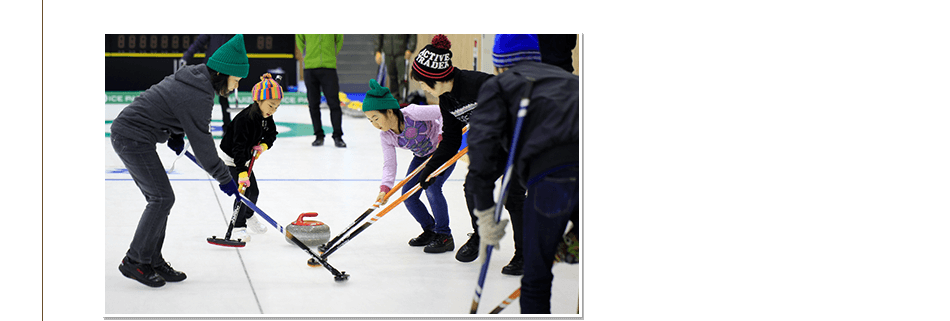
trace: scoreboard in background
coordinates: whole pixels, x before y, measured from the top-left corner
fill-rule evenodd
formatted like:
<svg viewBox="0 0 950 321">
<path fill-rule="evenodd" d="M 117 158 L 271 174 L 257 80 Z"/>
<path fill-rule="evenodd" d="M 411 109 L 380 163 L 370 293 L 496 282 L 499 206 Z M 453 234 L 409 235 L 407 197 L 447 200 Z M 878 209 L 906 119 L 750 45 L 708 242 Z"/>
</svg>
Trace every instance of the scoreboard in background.
<svg viewBox="0 0 950 321">
<path fill-rule="evenodd" d="M 106 53 L 177 54 L 183 54 L 194 42 L 198 38 L 198 34 L 113 34 L 106 36 Z M 291 59 L 294 52 L 294 34 L 244 34 L 245 48 L 249 54 L 255 53 L 262 54 L 291 54 Z M 196 51 L 203 57 L 204 49 Z"/>
<path fill-rule="evenodd" d="M 197 38 L 199 34 L 106 34 L 105 38 L 106 80 L 106 91 L 142 91 L 159 82 L 165 77 L 175 72 L 183 54 Z M 245 48 L 248 53 L 250 68 L 248 77 L 240 82 L 238 91 L 249 91 L 263 73 L 273 70 L 284 71 L 282 86 L 286 89 L 290 81 L 297 79 L 296 70 L 296 62 L 294 58 L 295 42 L 293 34 L 244 34 Z M 188 64 L 203 63 L 206 49 L 201 47 L 195 54 L 195 61 Z"/>
</svg>

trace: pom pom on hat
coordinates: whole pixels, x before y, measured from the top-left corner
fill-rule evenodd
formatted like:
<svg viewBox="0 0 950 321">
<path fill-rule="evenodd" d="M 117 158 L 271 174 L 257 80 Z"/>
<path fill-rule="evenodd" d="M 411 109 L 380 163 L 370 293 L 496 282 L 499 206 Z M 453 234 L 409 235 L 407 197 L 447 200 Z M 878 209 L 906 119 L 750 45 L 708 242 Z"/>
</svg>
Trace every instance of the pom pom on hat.
<svg viewBox="0 0 950 321">
<path fill-rule="evenodd" d="M 369 83 L 370 89 L 366 94 L 373 97 L 380 98 L 384 97 L 387 95 L 392 95 L 388 88 L 381 85 L 374 79 L 370 79 Z"/>
<path fill-rule="evenodd" d="M 434 36 L 431 43 L 434 47 L 440 49 L 447 50 L 451 49 L 451 43 L 447 37 L 448 36 L 446 36 L 442 34 L 437 34 L 439 35 Z"/>
<path fill-rule="evenodd" d="M 269 99 L 282 99 L 283 96 L 281 87 L 277 81 L 273 79 L 271 73 L 266 73 L 259 78 L 262 80 L 253 86 L 251 92 L 252 101 L 261 101 Z"/>
<path fill-rule="evenodd" d="M 416 73 L 424 78 L 437 81 L 445 79 L 449 77 L 455 69 L 451 62 L 452 54 L 450 50 L 452 44 L 444 34 L 439 34 L 433 37 L 431 44 L 427 45 L 421 50 L 412 63 L 412 68 Z"/>
<path fill-rule="evenodd" d="M 362 105 L 362 111 L 380 110 L 389 109 L 399 109 L 399 103 L 392 95 L 389 89 L 380 85 L 375 79 L 370 79 L 369 83 L 370 89 L 364 98 Z"/>
</svg>

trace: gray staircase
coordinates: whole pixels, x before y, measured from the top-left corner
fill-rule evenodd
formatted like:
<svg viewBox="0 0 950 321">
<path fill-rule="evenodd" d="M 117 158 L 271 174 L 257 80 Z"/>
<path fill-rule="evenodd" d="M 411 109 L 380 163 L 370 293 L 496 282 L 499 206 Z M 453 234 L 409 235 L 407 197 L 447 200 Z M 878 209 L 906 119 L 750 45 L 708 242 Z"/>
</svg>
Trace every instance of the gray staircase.
<svg viewBox="0 0 950 321">
<path fill-rule="evenodd" d="M 343 47 L 337 57 L 337 71 L 339 79 L 340 90 L 347 93 L 364 94 L 369 89 L 368 84 L 369 80 L 375 78 L 379 66 L 375 62 L 374 57 L 373 38 L 377 35 L 373 34 L 345 34 L 344 37 Z"/>
</svg>

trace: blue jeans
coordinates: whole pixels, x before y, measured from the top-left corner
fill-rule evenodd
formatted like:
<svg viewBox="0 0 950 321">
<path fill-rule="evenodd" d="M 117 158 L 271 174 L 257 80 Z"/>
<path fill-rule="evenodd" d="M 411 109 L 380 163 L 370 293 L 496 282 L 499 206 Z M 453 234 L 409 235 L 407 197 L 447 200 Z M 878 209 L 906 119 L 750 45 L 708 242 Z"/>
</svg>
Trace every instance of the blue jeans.
<svg viewBox="0 0 950 321">
<path fill-rule="evenodd" d="M 579 173 L 577 165 L 563 167 L 552 172 L 544 173 L 530 180 L 524 210 L 523 234 L 524 272 L 521 282 L 521 294 L 520 305 L 522 314 L 550 314 L 550 301 L 553 276 L 551 271 L 557 246 L 561 241 L 568 221 L 577 216 L 579 211 Z"/>
<path fill-rule="evenodd" d="M 421 226 L 425 230 L 430 230 L 436 233 L 445 234 L 451 234 L 449 223 L 448 207 L 441 188 L 454 169 L 455 165 L 454 163 L 436 178 L 428 188 L 424 190 L 428 201 L 432 210 L 432 216 L 428 211 L 420 199 L 421 193 L 417 193 L 407 198 L 404 202 L 409 212 Z M 415 156 L 410 163 L 407 175 L 425 161 L 427 157 L 419 157 Z M 409 180 L 402 188 L 403 195 L 419 182 L 418 174 Z"/>
<path fill-rule="evenodd" d="M 161 253 L 164 240 L 168 215 L 175 201 L 174 193 L 166 172 L 157 152 L 155 143 L 146 143 L 125 139 L 113 133 L 109 135 L 114 149 L 130 174 L 134 181 L 145 197 L 147 204 L 138 223 L 135 233 L 126 256 L 134 261 L 145 264 L 158 265 L 165 263 Z"/>
</svg>

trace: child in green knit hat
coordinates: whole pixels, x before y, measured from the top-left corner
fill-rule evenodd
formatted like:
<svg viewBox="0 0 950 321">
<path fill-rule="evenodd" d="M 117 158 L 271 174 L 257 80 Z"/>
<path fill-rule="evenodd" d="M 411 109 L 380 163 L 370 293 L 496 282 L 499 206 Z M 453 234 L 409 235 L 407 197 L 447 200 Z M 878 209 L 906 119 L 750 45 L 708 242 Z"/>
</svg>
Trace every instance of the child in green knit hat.
<svg viewBox="0 0 950 321">
<path fill-rule="evenodd" d="M 374 78 L 369 81 L 370 89 L 365 96 L 362 107 L 367 118 L 377 129 L 381 130 L 380 138 L 383 149 L 383 174 L 377 201 L 384 205 L 387 201 L 386 196 L 393 187 L 397 168 L 395 147 L 411 150 L 414 156 L 408 168 L 407 175 L 427 160 L 441 140 L 442 116 L 439 106 L 410 105 L 400 109 L 399 104 L 387 88 L 378 84 Z M 443 174 L 431 180 L 431 185 L 425 191 L 432 213 L 431 215 L 420 199 L 420 194 L 414 194 L 404 201 L 407 209 L 423 229 L 423 233 L 409 241 L 409 246 L 425 246 L 424 253 L 440 253 L 454 251 L 454 242 L 449 225 L 448 206 L 442 192 L 442 186 L 455 167 L 454 163 Z M 404 194 L 419 182 L 418 175 L 409 180 L 403 187 Z"/>
</svg>

